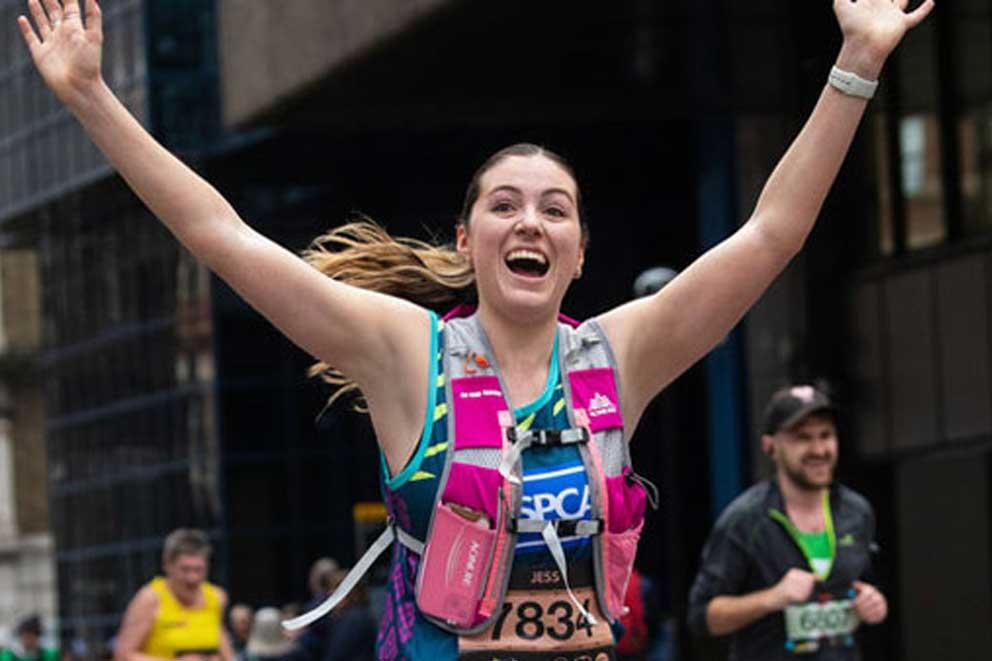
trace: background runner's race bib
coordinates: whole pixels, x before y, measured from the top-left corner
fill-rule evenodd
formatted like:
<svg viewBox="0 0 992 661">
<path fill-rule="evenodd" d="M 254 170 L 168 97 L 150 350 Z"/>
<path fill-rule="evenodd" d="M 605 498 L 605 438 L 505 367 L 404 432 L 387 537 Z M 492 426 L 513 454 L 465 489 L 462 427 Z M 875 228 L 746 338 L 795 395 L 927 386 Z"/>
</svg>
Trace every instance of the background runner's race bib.
<svg viewBox="0 0 992 661">
<path fill-rule="evenodd" d="M 790 606 L 784 611 L 787 638 L 794 641 L 816 640 L 823 638 L 836 638 L 849 635 L 855 631 L 860 622 L 853 608 L 853 600 L 835 600 L 822 603 L 815 602 Z"/>
</svg>

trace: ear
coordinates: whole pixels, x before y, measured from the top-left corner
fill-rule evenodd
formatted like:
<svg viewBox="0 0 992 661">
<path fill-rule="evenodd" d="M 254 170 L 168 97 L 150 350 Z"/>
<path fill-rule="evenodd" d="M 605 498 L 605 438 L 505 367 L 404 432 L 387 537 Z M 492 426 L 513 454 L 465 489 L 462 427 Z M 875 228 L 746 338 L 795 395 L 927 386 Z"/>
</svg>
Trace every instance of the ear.
<svg viewBox="0 0 992 661">
<path fill-rule="evenodd" d="M 469 258 L 470 254 L 468 231 L 464 223 L 459 222 L 456 227 L 456 233 L 455 246 L 458 253 Z"/>
<path fill-rule="evenodd" d="M 761 438 L 762 451 L 768 456 L 774 460 L 775 448 L 774 441 L 772 436 L 767 434 L 763 434 Z"/>
<path fill-rule="evenodd" d="M 580 251 L 576 268 L 574 276 L 574 279 L 577 279 L 581 277 L 583 271 L 585 255 L 586 246 L 586 242 L 583 237 L 580 244 Z"/>
</svg>

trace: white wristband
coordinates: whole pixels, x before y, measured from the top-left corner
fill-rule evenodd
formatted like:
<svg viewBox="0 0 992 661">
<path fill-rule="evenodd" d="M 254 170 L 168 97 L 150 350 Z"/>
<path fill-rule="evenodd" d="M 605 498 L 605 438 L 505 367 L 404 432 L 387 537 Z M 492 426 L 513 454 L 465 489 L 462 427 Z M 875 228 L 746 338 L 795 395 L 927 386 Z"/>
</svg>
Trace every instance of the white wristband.
<svg viewBox="0 0 992 661">
<path fill-rule="evenodd" d="M 879 84 L 877 80 L 873 81 L 866 80 L 851 72 L 845 71 L 835 66 L 831 69 L 828 79 L 828 83 L 845 94 L 866 99 L 872 99 Z"/>
</svg>

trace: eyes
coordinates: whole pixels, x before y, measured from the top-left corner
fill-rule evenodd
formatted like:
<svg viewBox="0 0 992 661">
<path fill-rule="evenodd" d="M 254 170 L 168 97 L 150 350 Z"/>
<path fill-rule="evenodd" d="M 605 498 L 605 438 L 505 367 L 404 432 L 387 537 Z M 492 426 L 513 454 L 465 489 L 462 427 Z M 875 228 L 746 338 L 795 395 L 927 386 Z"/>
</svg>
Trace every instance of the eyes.
<svg viewBox="0 0 992 661">
<path fill-rule="evenodd" d="M 818 434 L 800 432 L 795 434 L 794 441 L 801 444 L 807 444 L 811 443 L 815 440 L 830 441 L 836 440 L 836 435 L 832 432 L 822 432 Z"/>
<path fill-rule="evenodd" d="M 490 211 L 501 216 L 510 216 L 516 213 L 520 209 L 520 204 L 514 201 L 505 199 L 501 200 L 497 199 L 490 204 Z M 560 203 L 554 202 L 549 203 L 544 203 L 540 208 L 540 213 L 553 219 L 565 219 L 570 216 L 568 207 Z"/>
</svg>

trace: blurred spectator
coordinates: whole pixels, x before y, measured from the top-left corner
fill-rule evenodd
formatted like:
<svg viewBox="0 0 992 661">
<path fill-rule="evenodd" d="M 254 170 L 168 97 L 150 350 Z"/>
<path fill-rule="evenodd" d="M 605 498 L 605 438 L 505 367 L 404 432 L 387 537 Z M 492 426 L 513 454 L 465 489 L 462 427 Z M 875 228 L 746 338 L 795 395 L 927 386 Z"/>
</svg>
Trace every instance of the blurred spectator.
<svg viewBox="0 0 992 661">
<path fill-rule="evenodd" d="M 321 661 L 327 653 L 327 643 L 333 623 L 333 617 L 324 617 L 309 625 L 297 638 L 297 648 L 293 655 L 293 661 Z M 338 585 L 340 577 L 338 564 L 333 558 L 323 557 L 314 562 L 310 570 L 308 584 L 312 597 L 302 610 L 306 612 L 316 607 L 330 595 Z"/>
<path fill-rule="evenodd" d="M 245 661 L 281 661 L 288 658 L 295 649 L 295 643 L 285 634 L 281 625 L 282 615 L 281 610 L 267 606 L 258 610 L 255 616 L 250 637 L 247 644 L 244 656 Z"/>
<path fill-rule="evenodd" d="M 311 567 L 309 575 L 308 586 L 314 600 L 319 599 L 323 600 L 333 589 L 331 583 L 339 569 L 339 564 L 335 559 L 328 557 L 322 557 L 315 561 Z"/>
<path fill-rule="evenodd" d="M 653 582 L 634 567 L 628 584 L 624 602 L 628 612 L 621 617 L 624 633 L 617 645 L 617 658 L 621 661 L 642 661 L 646 660 L 660 629 L 661 619 L 657 596 Z"/>
<path fill-rule="evenodd" d="M 332 613 L 325 655 L 322 661 L 371 661 L 374 657 L 374 649 L 377 632 L 377 625 L 369 607 L 369 601 L 364 583 L 359 582 Z M 339 584 L 346 574 L 346 570 L 340 569 L 335 574 L 335 585 Z"/>
<path fill-rule="evenodd" d="M 299 602 L 288 602 L 279 609 L 282 619 L 287 620 L 297 617 L 303 613 L 302 607 Z"/>
<path fill-rule="evenodd" d="M 77 637 L 70 641 L 68 645 L 61 649 L 60 658 L 61 661 L 85 661 L 87 657 L 87 648 L 85 642 L 81 639 Z"/>
<path fill-rule="evenodd" d="M 222 625 L 223 613 L 227 603 L 227 595 L 222 589 L 206 581 L 211 549 L 206 533 L 193 529 L 177 529 L 167 536 L 163 550 L 163 576 L 157 577 L 140 589 L 127 607 L 114 650 L 114 661 L 149 661 L 153 659 L 179 659 L 183 661 L 233 661 L 230 643 Z"/>
<path fill-rule="evenodd" d="M 233 653 L 237 657 L 242 657 L 244 653 L 252 628 L 254 613 L 252 608 L 245 604 L 236 604 L 229 610 L 228 619 L 231 645 Z"/>
<path fill-rule="evenodd" d="M 36 615 L 30 615 L 19 622 L 14 631 L 15 637 L 9 648 L 0 651 L 0 661 L 59 661 L 59 651 L 42 647 L 41 643 L 42 629 L 40 617 Z"/>
</svg>

